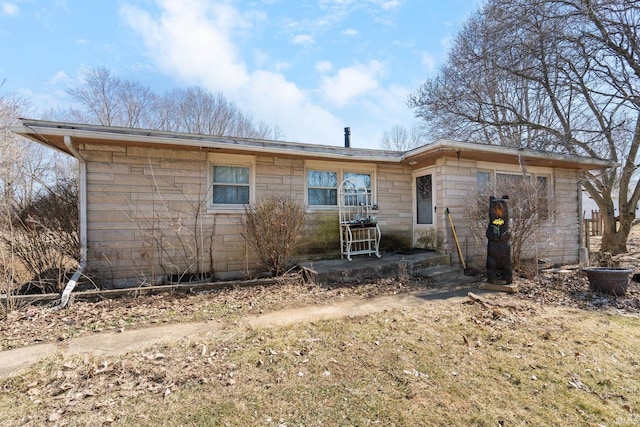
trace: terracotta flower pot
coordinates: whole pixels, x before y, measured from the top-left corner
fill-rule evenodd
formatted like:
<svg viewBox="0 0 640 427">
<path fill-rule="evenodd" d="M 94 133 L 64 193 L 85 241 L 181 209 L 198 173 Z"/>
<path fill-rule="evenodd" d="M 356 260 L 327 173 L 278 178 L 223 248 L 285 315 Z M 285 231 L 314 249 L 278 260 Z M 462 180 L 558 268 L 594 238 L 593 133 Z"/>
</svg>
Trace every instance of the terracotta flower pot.
<svg viewBox="0 0 640 427">
<path fill-rule="evenodd" d="M 586 274 L 592 290 L 619 296 L 625 295 L 628 286 L 629 276 L 634 271 L 630 269 L 607 267 L 587 267 L 582 269 Z"/>
</svg>

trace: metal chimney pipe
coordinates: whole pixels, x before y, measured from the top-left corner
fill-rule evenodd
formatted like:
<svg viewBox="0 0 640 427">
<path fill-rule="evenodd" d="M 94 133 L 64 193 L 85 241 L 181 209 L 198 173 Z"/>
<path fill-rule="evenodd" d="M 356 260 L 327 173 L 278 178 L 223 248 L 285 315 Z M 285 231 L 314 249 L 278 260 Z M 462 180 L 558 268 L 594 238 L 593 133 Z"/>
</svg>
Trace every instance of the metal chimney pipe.
<svg viewBox="0 0 640 427">
<path fill-rule="evenodd" d="M 345 148 L 350 148 L 350 127 L 345 127 L 344 130 L 344 142 Z"/>
</svg>

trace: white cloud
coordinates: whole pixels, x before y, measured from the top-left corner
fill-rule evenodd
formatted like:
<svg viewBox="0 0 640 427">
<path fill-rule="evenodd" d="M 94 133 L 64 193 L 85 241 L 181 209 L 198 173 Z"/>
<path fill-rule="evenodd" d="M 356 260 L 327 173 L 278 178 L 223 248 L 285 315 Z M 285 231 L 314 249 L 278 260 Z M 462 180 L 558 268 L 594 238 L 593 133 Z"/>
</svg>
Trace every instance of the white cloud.
<svg viewBox="0 0 640 427">
<path fill-rule="evenodd" d="M 305 91 L 286 79 L 284 75 L 276 71 L 269 71 L 285 63 L 277 62 L 272 66 L 260 63 L 260 69 L 249 70 L 238 48 L 238 38 L 251 33 L 252 20 L 264 18 L 252 12 L 242 14 L 227 1 L 181 0 L 156 0 L 161 12 L 156 16 L 133 6 L 124 6 L 120 11 L 129 24 L 141 37 L 148 54 L 164 72 L 188 85 L 198 85 L 213 91 L 220 91 L 246 111 L 253 113 L 255 117 L 282 128 L 286 139 L 308 142 L 332 144 L 332 135 L 343 125 L 331 113 L 314 104 Z M 269 56 L 261 53 L 258 59 L 267 61 Z"/>
<path fill-rule="evenodd" d="M 376 97 L 375 107 L 371 109 L 375 115 L 381 119 L 386 119 L 390 124 L 392 119 L 397 122 L 404 121 L 413 116 L 413 112 L 408 108 L 406 103 L 407 97 L 413 90 L 406 87 L 398 85 L 393 85 L 383 90 L 377 91 L 375 95 Z"/>
<path fill-rule="evenodd" d="M 430 53 L 426 52 L 425 51 L 422 55 L 422 64 L 424 65 L 428 72 L 432 72 L 435 70 L 436 66 L 436 60 Z"/>
<path fill-rule="evenodd" d="M 0 3 L 1 10 L 3 15 L 13 16 L 18 14 L 19 12 L 19 8 L 17 4 L 13 3 L 5 2 L 1 2 L 3 3 Z"/>
<path fill-rule="evenodd" d="M 57 85 L 57 84 L 62 82 L 63 83 L 68 82 L 70 79 L 68 75 L 63 71 L 57 71 L 53 76 L 48 79 L 47 83 L 51 85 Z"/>
<path fill-rule="evenodd" d="M 162 69 L 184 81 L 192 84 L 198 82 L 207 86 L 211 85 L 216 90 L 236 90 L 247 83 L 248 76 L 245 64 L 239 58 L 231 37 L 235 28 L 245 26 L 244 18 L 228 4 L 219 2 L 208 4 L 195 0 L 180 1 L 176 0 L 158 0 L 162 15 L 155 19 L 148 13 L 132 6 L 125 6 L 121 9 L 130 26 L 141 34 L 149 52 Z"/>
<path fill-rule="evenodd" d="M 379 148 L 382 130 L 387 130 L 399 123 L 411 129 L 415 124 L 414 112 L 407 107 L 406 101 L 413 88 L 399 85 L 388 85 L 384 83 L 386 70 L 384 64 L 374 59 L 364 64 L 356 64 L 350 67 L 339 69 L 322 79 L 321 94 L 327 101 L 341 108 L 339 112 L 344 113 L 345 125 L 351 127 L 352 135 L 352 147 L 371 148 Z M 316 71 L 320 67 L 316 63 Z"/>
<path fill-rule="evenodd" d="M 63 9 L 64 11 L 69 12 L 70 10 L 68 4 L 66 0 L 56 0 L 55 3 L 55 5 L 59 8 Z"/>
<path fill-rule="evenodd" d="M 273 70 L 278 72 L 285 71 L 291 68 L 291 63 L 286 61 L 275 61 L 271 66 Z"/>
<path fill-rule="evenodd" d="M 386 1 L 381 4 L 381 8 L 384 10 L 391 10 L 395 9 L 399 7 L 401 3 L 399 0 L 389 0 L 391 1 Z"/>
<path fill-rule="evenodd" d="M 378 61 L 372 60 L 367 64 L 357 64 L 351 67 L 342 68 L 333 77 L 324 77 L 321 89 L 324 97 L 330 102 L 340 107 L 345 106 L 357 98 L 365 95 L 379 87 L 379 78 L 382 74 L 384 70 L 383 64 Z"/>
<path fill-rule="evenodd" d="M 454 39 L 453 35 L 448 35 L 440 39 L 440 44 L 445 51 L 449 51 L 452 46 Z"/>
<path fill-rule="evenodd" d="M 299 35 L 295 35 L 292 39 L 292 43 L 295 45 L 310 45 L 315 43 L 314 37 L 310 35 L 306 34 L 297 34 Z"/>
<path fill-rule="evenodd" d="M 352 131 L 352 146 L 357 146 L 369 148 L 379 148 L 380 139 L 384 130 L 389 130 L 395 125 L 400 124 L 409 129 L 416 125 L 416 120 L 413 111 L 408 108 L 406 104 L 407 96 L 412 91 L 406 87 L 398 85 L 391 85 L 387 87 L 380 87 L 374 90 L 360 100 L 358 104 L 358 109 L 361 113 L 357 120 L 353 120 Z"/>
<path fill-rule="evenodd" d="M 314 142 L 326 144 L 340 143 L 339 139 L 333 142 L 332 135 L 341 129 L 342 125 L 331 113 L 312 103 L 304 92 L 293 83 L 286 81 L 283 75 L 264 71 L 257 71 L 252 74 L 249 84 L 243 90 L 241 94 L 242 98 L 247 100 L 252 110 L 256 116 L 282 127 L 285 133 L 285 139 L 303 142 Z"/>
<path fill-rule="evenodd" d="M 320 61 L 316 63 L 315 68 L 316 71 L 323 74 L 328 72 L 332 70 L 333 67 L 331 62 L 329 61 Z"/>
<path fill-rule="evenodd" d="M 353 37 L 359 34 L 359 31 L 354 29 L 347 29 L 343 31 L 342 30 L 342 34 L 349 37 Z"/>
</svg>

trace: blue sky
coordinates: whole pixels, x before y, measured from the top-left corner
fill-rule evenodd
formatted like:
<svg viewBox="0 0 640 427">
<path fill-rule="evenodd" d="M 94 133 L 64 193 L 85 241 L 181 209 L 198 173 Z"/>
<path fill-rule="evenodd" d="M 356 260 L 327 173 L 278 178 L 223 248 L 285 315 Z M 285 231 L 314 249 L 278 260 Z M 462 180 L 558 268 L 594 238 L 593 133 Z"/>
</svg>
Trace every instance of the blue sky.
<svg viewBox="0 0 640 427">
<path fill-rule="evenodd" d="M 121 0 L 0 0 L 0 80 L 6 79 L 0 95 L 15 95 L 28 99 L 37 110 L 30 115 L 38 119 L 38 112 L 70 104 L 66 89 L 77 85 L 84 69 L 105 65 L 115 76 L 140 82 L 160 93 L 170 89 L 198 86 L 222 93 L 256 118 L 281 127 L 284 140 L 335 145 L 343 144 L 343 127 L 351 126 L 352 146 L 378 149 L 382 133 L 397 124 L 410 128 L 417 124 L 405 99 L 424 80 L 433 76 L 446 56 L 450 42 L 466 19 L 480 6 L 481 0 Z"/>
</svg>

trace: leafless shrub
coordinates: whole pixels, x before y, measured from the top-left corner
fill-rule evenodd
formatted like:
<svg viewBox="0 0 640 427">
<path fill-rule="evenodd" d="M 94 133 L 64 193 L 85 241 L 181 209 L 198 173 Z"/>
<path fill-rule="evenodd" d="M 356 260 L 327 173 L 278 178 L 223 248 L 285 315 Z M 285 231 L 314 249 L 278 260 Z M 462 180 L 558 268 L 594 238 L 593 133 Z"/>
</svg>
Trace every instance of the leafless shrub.
<svg viewBox="0 0 640 427">
<path fill-rule="evenodd" d="M 264 266 L 270 271 L 273 276 L 279 276 L 287 271 L 287 264 L 300 238 L 304 223 L 304 211 L 301 205 L 289 197 L 274 194 L 263 197 L 245 208 L 245 214 L 241 220 L 242 234 L 250 247 L 256 252 Z"/>
<path fill-rule="evenodd" d="M 5 308 L 9 311 L 13 303 L 12 298 L 20 283 L 27 282 L 31 292 L 57 292 L 60 287 L 60 281 L 64 279 L 64 271 L 73 266 L 78 253 L 78 228 L 77 195 L 75 169 L 68 157 L 25 139 L 10 131 L 10 126 L 18 123 L 18 117 L 28 114 L 30 107 L 28 102 L 17 97 L 0 95 L 0 279 L 7 303 Z"/>
<path fill-rule="evenodd" d="M 536 238 L 541 238 L 540 229 L 551 221 L 554 215 L 554 203 L 545 185 L 531 177 L 520 175 L 511 175 L 510 178 L 498 184 L 488 183 L 483 190 L 479 190 L 470 202 L 467 216 L 470 220 L 472 233 L 477 242 L 486 242 L 486 231 L 489 220 L 489 196 L 501 197 L 506 194 L 509 198 L 509 227 L 511 236 L 510 240 L 512 251 L 513 270 L 519 271 L 523 266 L 522 262 L 529 253 L 529 249 L 531 242 L 535 248 Z"/>
<path fill-rule="evenodd" d="M 10 267 L 4 267 L 14 271 L 19 268 L 31 277 L 23 287 L 22 292 L 33 293 L 59 292 L 69 270 L 79 255 L 79 246 L 77 200 L 78 194 L 75 180 L 70 179 L 62 181 L 38 194 L 34 199 L 22 207 L 15 206 L 6 209 L 9 215 L 8 221 L 4 222 L 4 229 L 0 236 L 0 244 L 10 251 Z"/>
<path fill-rule="evenodd" d="M 0 293 L 2 293 L 6 296 L 3 311 L 0 316 L 0 318 L 4 318 L 8 312 L 14 311 L 14 300 L 12 297 L 15 289 L 16 265 L 17 265 L 12 247 L 0 242 L 0 285 L 1 283 Z M 0 232 L 3 236 L 12 234 L 11 226 L 10 222 L 2 222 L 1 224 L 5 224 L 8 226 L 0 228 Z M 6 203 L 2 203 L 0 206 L 2 212 L 2 216 L 9 217 L 10 211 Z"/>
<path fill-rule="evenodd" d="M 154 184 L 152 205 L 143 207 L 130 205 L 129 219 L 135 223 L 142 238 L 142 243 L 146 246 L 142 253 L 149 266 L 148 270 L 139 272 L 143 282 L 157 282 L 158 280 L 173 283 L 207 279 L 213 276 L 214 271 L 213 264 L 215 224 L 215 216 L 212 222 L 208 222 L 205 218 L 207 207 L 207 191 L 202 191 L 195 197 L 191 194 L 183 194 L 183 200 L 177 205 L 173 204 L 162 194 L 150 164 Z M 158 278 L 155 270 L 157 265 L 162 271 L 162 277 Z"/>
</svg>

